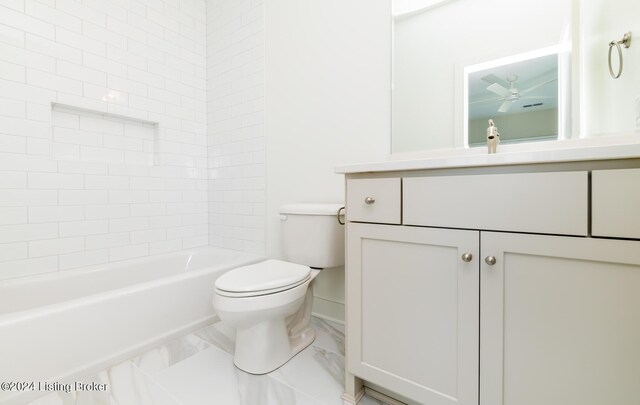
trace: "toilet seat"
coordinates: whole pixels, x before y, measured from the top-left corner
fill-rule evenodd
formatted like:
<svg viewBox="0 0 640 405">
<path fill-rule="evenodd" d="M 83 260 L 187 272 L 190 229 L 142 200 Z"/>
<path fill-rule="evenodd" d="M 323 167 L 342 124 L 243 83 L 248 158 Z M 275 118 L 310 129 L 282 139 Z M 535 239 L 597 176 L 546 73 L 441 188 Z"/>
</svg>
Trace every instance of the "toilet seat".
<svg viewBox="0 0 640 405">
<path fill-rule="evenodd" d="M 223 296 L 232 297 L 251 297 L 272 294 L 293 288 L 308 281 L 311 276 L 311 269 L 307 266 L 292 263 L 278 260 L 268 260 L 255 264 L 236 268 L 227 272 L 218 278 L 215 283 L 216 293 Z"/>
</svg>

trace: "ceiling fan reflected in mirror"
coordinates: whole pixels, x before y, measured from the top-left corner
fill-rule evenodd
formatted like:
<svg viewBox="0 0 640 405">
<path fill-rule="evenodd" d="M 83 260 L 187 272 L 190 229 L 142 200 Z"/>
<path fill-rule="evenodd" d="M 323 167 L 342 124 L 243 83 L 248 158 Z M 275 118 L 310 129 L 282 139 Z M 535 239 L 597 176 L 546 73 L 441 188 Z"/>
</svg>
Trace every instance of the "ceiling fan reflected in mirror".
<svg viewBox="0 0 640 405">
<path fill-rule="evenodd" d="M 518 75 L 510 75 L 503 79 L 492 73 L 481 78 L 485 82 L 490 83 L 486 90 L 499 96 L 500 97 L 473 101 L 471 104 L 499 101 L 503 102 L 496 111 L 503 113 L 508 112 L 514 102 L 524 99 L 552 99 L 556 97 L 548 96 L 540 95 L 536 96 L 526 94 L 532 91 L 540 88 L 557 80 L 557 77 L 539 77 L 527 83 L 528 87 L 524 90 L 519 90 L 517 83 L 518 79 Z"/>
</svg>

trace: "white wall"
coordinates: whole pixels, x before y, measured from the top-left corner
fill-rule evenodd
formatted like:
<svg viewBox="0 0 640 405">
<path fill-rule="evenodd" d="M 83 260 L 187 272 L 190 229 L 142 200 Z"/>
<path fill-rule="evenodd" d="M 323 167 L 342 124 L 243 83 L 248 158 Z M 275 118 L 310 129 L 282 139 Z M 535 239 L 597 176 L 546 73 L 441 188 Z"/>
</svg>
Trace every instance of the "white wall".
<svg viewBox="0 0 640 405">
<path fill-rule="evenodd" d="M 341 163 L 384 159 L 389 152 L 390 120 L 390 2 L 359 0 L 350 1 L 330 0 L 320 1 L 273 0 L 266 2 L 266 77 L 267 187 L 266 199 L 267 253 L 270 257 L 283 257 L 278 209 L 284 203 L 309 202 L 344 202 L 344 176 L 334 174 L 334 166 Z M 316 294 L 331 306 L 331 302 L 343 302 L 344 292 L 343 271 L 325 270 L 318 280 Z"/>
<path fill-rule="evenodd" d="M 1 2 L 0 9 L 0 278 L 15 277 L 131 258 L 207 244 L 205 44 L 205 0 L 83 0 L 12 0 Z M 58 110 L 52 114 L 52 102 L 76 108 L 70 112 Z"/>
<path fill-rule="evenodd" d="M 211 245 L 261 254 L 265 253 L 265 142 L 264 119 L 264 5 L 262 0 L 207 0 L 207 79 L 209 162 L 210 171 L 209 194 L 209 240 Z"/>
<path fill-rule="evenodd" d="M 462 88 L 456 88 L 456 83 L 461 83 L 463 67 L 558 44 L 562 41 L 571 21 L 571 0 L 544 0 L 515 3 L 511 0 L 455 0 L 407 18 L 396 19 L 394 23 L 393 112 L 393 152 L 401 152 L 454 147 L 454 124 L 456 120 L 456 102 L 462 104 L 462 98 L 456 99 L 456 92 L 462 95 Z"/>
<path fill-rule="evenodd" d="M 587 137 L 605 135 L 627 135 L 639 132 L 640 122 L 636 128 L 636 101 L 640 96 L 640 38 L 638 34 L 640 30 L 640 3 L 636 0 L 617 0 L 613 1 L 595 0 L 581 3 L 581 25 L 583 53 L 582 57 L 583 75 L 582 98 L 583 104 L 582 119 L 583 123 L 582 136 Z M 609 41 L 620 40 L 626 31 L 633 31 L 631 47 L 625 50 L 623 46 L 624 66 L 622 76 L 614 81 L 609 74 L 607 59 Z M 612 55 L 616 72 L 618 64 L 617 53 L 614 48 Z"/>
</svg>

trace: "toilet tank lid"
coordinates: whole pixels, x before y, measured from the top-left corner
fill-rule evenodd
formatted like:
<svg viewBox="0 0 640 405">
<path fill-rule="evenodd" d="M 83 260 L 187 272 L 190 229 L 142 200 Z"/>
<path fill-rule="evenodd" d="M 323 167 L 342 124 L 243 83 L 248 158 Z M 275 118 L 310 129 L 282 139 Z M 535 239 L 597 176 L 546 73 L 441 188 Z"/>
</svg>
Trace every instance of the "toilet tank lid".
<svg viewBox="0 0 640 405">
<path fill-rule="evenodd" d="M 280 214 L 303 215 L 328 215 L 335 216 L 340 208 L 344 207 L 344 204 L 336 203 L 325 203 L 319 204 L 301 203 L 299 204 L 287 204 L 280 207 Z"/>
</svg>

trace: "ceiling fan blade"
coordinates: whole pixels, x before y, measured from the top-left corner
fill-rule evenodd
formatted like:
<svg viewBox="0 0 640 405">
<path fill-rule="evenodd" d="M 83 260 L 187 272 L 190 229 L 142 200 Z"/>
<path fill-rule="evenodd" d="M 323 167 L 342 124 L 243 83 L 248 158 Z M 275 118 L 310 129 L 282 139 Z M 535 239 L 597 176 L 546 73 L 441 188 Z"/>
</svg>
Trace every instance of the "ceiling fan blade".
<svg viewBox="0 0 640 405">
<path fill-rule="evenodd" d="M 501 85 L 506 88 L 507 87 L 509 87 L 509 83 L 505 80 L 501 78 L 494 74 L 489 74 L 485 76 L 480 79 L 490 84 L 497 83 Z"/>
<path fill-rule="evenodd" d="M 536 89 L 551 83 L 555 81 L 557 81 L 557 77 L 555 78 L 549 79 L 531 86 L 525 90 L 521 91 L 520 94 L 522 94 Z"/>
<path fill-rule="evenodd" d="M 508 89 L 504 87 L 497 83 L 492 84 L 486 88 L 487 90 L 496 94 L 503 97 L 508 97 L 511 93 Z"/>
<path fill-rule="evenodd" d="M 497 111 L 500 112 L 507 112 L 510 108 L 512 104 L 512 102 L 508 100 L 507 100 L 502 103 L 502 104 L 498 109 Z"/>
<path fill-rule="evenodd" d="M 496 101 L 503 100 L 503 98 L 491 98 L 487 99 L 483 99 L 479 100 L 469 101 L 469 104 L 476 104 L 480 103 Z"/>
</svg>

